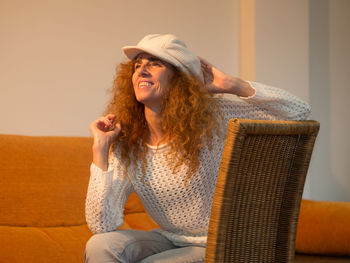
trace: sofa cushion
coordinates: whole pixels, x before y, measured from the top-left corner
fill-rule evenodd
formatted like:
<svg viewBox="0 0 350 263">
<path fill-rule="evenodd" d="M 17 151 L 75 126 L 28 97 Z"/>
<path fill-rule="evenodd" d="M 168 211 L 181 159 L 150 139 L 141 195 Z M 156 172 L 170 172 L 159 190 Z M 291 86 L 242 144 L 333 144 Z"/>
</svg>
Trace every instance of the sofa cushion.
<svg viewBox="0 0 350 263">
<path fill-rule="evenodd" d="M 7 135 L 0 135 L 0 172 L 1 176 L 0 193 L 0 225 L 17 226 L 35 226 L 42 227 L 72 225 L 80 225 L 85 224 L 85 200 L 89 177 L 89 168 L 91 161 L 91 151 L 92 139 L 75 137 L 42 137 Z"/>
<path fill-rule="evenodd" d="M 142 230 L 148 231 L 152 229 L 159 228 L 159 227 L 150 217 L 146 212 L 137 212 L 139 213 L 134 213 L 125 215 L 124 218 L 125 223 L 131 228 L 133 229 Z"/>
<path fill-rule="evenodd" d="M 124 213 L 125 214 L 130 214 L 134 213 L 145 212 L 145 209 L 141 201 L 137 195 L 136 193 L 132 193 L 129 197 L 125 206 Z"/>
<path fill-rule="evenodd" d="M 21 263 L 25 262 L 48 263 L 62 262 L 69 263 L 84 262 L 84 256 L 85 244 L 92 234 L 87 227 L 87 225 L 80 225 L 82 226 L 64 227 L 49 227 L 45 228 L 33 227 L 18 227 L 0 226 L 0 248 L 1 262 Z"/>
<path fill-rule="evenodd" d="M 296 244 L 296 251 L 302 253 L 324 255 L 350 255 L 350 202 L 333 202 L 302 200 L 297 231 Z"/>
<path fill-rule="evenodd" d="M 296 253 L 293 263 L 349 263 L 350 261 L 350 257 L 338 256 L 330 256 L 322 255 L 324 256 L 317 255 L 297 254 Z"/>
</svg>

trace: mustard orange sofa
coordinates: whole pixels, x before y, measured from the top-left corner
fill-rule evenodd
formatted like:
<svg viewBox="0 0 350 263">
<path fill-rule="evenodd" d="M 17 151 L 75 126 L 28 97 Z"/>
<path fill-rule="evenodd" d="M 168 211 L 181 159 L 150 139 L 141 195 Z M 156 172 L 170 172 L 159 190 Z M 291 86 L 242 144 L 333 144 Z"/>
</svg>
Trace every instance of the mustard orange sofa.
<svg viewBox="0 0 350 263">
<path fill-rule="evenodd" d="M 40 137 L 9 135 L 0 135 L 0 263 L 8 263 L 56 263 L 84 262 L 84 254 L 85 244 L 92 234 L 86 225 L 84 211 L 85 199 L 89 176 L 89 168 L 91 160 L 91 151 L 92 139 L 79 137 Z M 299 220 L 296 248 L 298 253 L 295 262 L 350 262 L 350 227 L 350 203 L 318 202 L 303 200 Z M 133 194 L 128 200 L 125 210 L 125 222 L 121 228 L 129 228 L 149 230 L 157 226 L 146 213 L 137 196 Z"/>
</svg>

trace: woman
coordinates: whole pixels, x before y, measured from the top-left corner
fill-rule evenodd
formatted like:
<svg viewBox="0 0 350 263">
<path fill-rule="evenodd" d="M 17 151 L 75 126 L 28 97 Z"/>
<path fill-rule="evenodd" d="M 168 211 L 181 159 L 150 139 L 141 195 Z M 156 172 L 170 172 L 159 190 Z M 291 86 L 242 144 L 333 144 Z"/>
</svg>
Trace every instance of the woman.
<svg viewBox="0 0 350 263">
<path fill-rule="evenodd" d="M 86 218 L 90 228 L 95 235 L 88 241 L 86 248 L 86 262 L 204 262 L 206 238 L 212 200 L 223 148 L 227 123 L 230 118 L 303 120 L 309 115 L 310 108 L 305 102 L 282 90 L 257 83 L 252 83 L 228 76 L 204 60 L 200 60 L 186 47 L 184 43 L 173 35 L 147 35 L 135 46 L 124 47 L 123 50 L 130 61 L 119 66 L 114 84 L 114 95 L 106 111 L 106 115 L 93 122 L 89 127 L 94 139 L 91 174 L 86 203 Z M 123 211 L 126 200 L 132 192 L 137 192 L 149 215 L 161 228 L 152 231 L 116 230 L 123 223 Z M 212 97 L 216 93 L 227 93 L 238 95 L 237 99 L 231 99 Z"/>
</svg>

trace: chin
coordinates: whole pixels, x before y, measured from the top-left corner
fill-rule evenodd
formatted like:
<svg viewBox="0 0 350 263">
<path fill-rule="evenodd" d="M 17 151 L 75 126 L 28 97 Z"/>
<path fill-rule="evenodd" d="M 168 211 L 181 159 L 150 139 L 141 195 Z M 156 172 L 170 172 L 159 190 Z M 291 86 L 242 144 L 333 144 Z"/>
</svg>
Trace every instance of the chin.
<svg viewBox="0 0 350 263">
<path fill-rule="evenodd" d="M 136 100 L 140 103 L 145 104 L 147 101 L 147 99 L 143 97 L 137 97 L 136 95 Z"/>
</svg>

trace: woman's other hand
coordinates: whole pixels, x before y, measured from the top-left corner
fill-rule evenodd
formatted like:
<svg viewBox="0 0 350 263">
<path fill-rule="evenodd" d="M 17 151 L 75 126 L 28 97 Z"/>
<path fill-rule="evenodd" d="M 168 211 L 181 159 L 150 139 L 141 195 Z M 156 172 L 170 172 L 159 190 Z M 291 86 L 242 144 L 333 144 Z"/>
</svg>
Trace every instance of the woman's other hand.
<svg viewBox="0 0 350 263">
<path fill-rule="evenodd" d="M 248 97 L 254 95 L 255 91 L 248 82 L 228 75 L 218 69 L 209 62 L 203 58 L 199 57 L 204 78 L 204 88 L 210 93 L 228 93 L 243 97 Z"/>
<path fill-rule="evenodd" d="M 99 118 L 90 124 L 89 128 L 94 140 L 93 147 L 93 161 L 95 165 L 99 167 L 103 170 L 107 170 L 108 166 L 108 159 L 109 149 L 112 143 L 117 137 L 119 134 L 121 129 L 121 125 L 119 122 L 115 125 L 113 124 L 115 120 L 116 116 L 112 114 L 107 115 Z"/>
</svg>

